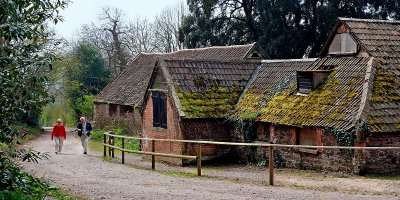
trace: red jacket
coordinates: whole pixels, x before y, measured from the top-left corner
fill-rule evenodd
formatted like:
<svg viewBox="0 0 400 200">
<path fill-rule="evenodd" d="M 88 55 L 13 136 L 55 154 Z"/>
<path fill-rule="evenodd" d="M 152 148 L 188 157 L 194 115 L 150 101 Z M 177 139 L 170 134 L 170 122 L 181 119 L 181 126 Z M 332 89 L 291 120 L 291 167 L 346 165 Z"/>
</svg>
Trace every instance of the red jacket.
<svg viewBox="0 0 400 200">
<path fill-rule="evenodd" d="M 65 140 L 66 138 L 66 134 L 65 127 L 62 125 L 58 126 L 56 124 L 53 128 L 51 135 L 51 137 L 52 141 L 54 136 L 57 137 L 64 137 Z"/>
</svg>

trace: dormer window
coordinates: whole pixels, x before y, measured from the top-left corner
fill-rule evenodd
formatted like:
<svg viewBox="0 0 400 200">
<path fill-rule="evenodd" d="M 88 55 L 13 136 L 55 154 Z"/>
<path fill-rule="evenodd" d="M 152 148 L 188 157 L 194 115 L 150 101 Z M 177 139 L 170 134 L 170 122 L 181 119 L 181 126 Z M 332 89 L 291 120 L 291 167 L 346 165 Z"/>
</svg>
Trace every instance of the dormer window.
<svg viewBox="0 0 400 200">
<path fill-rule="evenodd" d="M 256 53 L 252 53 L 250 57 L 251 58 L 253 58 L 260 59 L 261 57 L 258 53 L 254 52 Z"/>
<path fill-rule="evenodd" d="M 249 59 L 257 59 L 258 60 L 262 59 L 262 56 L 260 52 L 255 50 L 256 51 L 254 51 L 249 54 L 248 54 L 246 58 Z"/>
<path fill-rule="evenodd" d="M 332 70 L 307 70 L 305 71 L 297 71 L 297 82 L 298 94 L 301 95 L 306 95 L 319 86 L 327 77 Z"/>
<path fill-rule="evenodd" d="M 339 34 L 336 34 L 330 45 L 329 50 L 329 55 L 353 55 L 357 53 L 357 44 L 354 40 L 349 33 L 343 33 Z"/>
</svg>

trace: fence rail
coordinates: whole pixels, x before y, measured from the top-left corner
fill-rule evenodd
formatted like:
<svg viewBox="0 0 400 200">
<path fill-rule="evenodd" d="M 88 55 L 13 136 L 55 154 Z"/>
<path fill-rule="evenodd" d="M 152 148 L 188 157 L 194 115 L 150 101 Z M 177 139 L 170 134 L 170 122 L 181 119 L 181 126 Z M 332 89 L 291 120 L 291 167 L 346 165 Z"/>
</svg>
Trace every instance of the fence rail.
<svg viewBox="0 0 400 200">
<path fill-rule="evenodd" d="M 170 157 L 197 160 L 197 172 L 198 176 L 201 176 L 201 145 L 204 144 L 225 145 L 232 146 L 240 146 L 263 147 L 268 147 L 269 151 L 269 184 L 274 186 L 274 157 L 273 155 L 274 147 L 293 148 L 320 149 L 339 149 L 362 150 L 400 150 L 400 146 L 392 147 L 365 147 L 343 146 L 321 146 L 299 145 L 274 144 L 268 143 L 250 143 L 228 142 L 207 141 L 199 140 L 187 140 L 167 139 L 145 138 L 135 137 L 116 135 L 109 132 L 104 132 L 104 157 L 108 156 L 107 155 L 107 146 L 108 148 L 109 156 L 114 157 L 114 150 L 116 149 L 122 151 L 122 163 L 125 164 L 125 152 L 141 154 L 148 155 L 152 155 L 152 169 L 155 170 L 155 156 Z M 188 155 L 184 155 L 161 153 L 155 152 L 155 145 L 156 141 L 161 142 L 170 142 L 189 143 L 198 144 L 197 155 L 195 156 Z M 125 139 L 144 140 L 151 141 L 152 150 L 151 152 L 131 150 L 124 148 L 124 143 Z M 122 147 L 116 147 L 114 141 L 115 143 L 115 138 L 122 138 Z M 108 145 L 107 142 L 107 135 L 108 137 Z"/>
</svg>

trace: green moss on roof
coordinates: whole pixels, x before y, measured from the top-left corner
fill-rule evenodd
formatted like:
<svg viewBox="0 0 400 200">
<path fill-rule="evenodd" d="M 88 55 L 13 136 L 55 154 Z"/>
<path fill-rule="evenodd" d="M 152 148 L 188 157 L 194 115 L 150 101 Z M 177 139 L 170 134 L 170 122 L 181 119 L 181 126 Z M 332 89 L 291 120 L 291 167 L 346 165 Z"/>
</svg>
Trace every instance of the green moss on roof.
<svg viewBox="0 0 400 200">
<path fill-rule="evenodd" d="M 283 77 L 281 81 L 269 89 L 265 89 L 264 91 L 254 90 L 251 88 L 244 93 L 243 97 L 236 108 L 235 113 L 230 116 L 231 119 L 251 120 L 255 120 L 260 114 L 260 110 L 265 107 L 276 94 L 281 92 L 293 86 L 295 77 L 295 73 L 289 73 Z"/>
<path fill-rule="evenodd" d="M 251 120 L 255 120 L 256 118 L 260 113 L 258 108 L 260 107 L 261 99 L 264 95 L 264 93 L 262 93 L 247 91 L 243 96 L 242 100 L 241 100 L 236 108 L 236 111 L 234 116 L 238 118 Z"/>
<path fill-rule="evenodd" d="M 378 64 L 376 67 L 376 78 L 374 79 L 373 86 L 372 99 L 370 99 L 374 102 L 378 102 L 396 101 L 400 101 L 400 94 L 398 91 L 400 88 L 400 82 L 397 78 L 397 77 L 395 73 L 391 73 L 380 65 Z"/>
<path fill-rule="evenodd" d="M 182 92 L 181 90 L 177 89 L 178 96 L 181 102 L 182 110 L 185 114 L 185 118 L 192 118 L 190 119 L 199 118 L 225 118 L 227 114 L 233 110 L 242 91 L 243 91 L 243 87 L 237 86 L 232 87 L 211 87 L 203 91 L 199 92 Z"/>
<path fill-rule="evenodd" d="M 307 125 L 316 125 L 320 124 L 329 125 L 329 123 L 332 128 L 346 120 L 347 115 L 346 112 L 346 108 L 349 104 L 359 94 L 355 91 L 339 90 L 338 87 L 340 84 L 339 80 L 335 78 L 335 72 L 333 72 L 321 86 L 306 96 L 296 95 L 297 89 L 294 83 L 290 89 L 288 89 L 275 95 L 267 105 L 267 106 L 261 109 L 260 120 L 263 121 L 286 125 L 302 126 Z M 354 88 L 355 81 L 349 81 L 344 84 L 349 88 Z"/>
</svg>

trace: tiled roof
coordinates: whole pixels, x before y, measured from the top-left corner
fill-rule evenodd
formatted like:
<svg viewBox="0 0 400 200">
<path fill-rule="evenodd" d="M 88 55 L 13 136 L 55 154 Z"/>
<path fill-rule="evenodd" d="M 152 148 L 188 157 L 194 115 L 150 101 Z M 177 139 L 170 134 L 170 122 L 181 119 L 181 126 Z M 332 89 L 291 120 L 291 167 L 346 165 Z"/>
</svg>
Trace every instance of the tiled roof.
<svg viewBox="0 0 400 200">
<path fill-rule="evenodd" d="M 124 71 L 123 71 L 96 96 L 95 102 L 102 102 L 125 105 L 141 106 L 154 67 L 157 60 L 172 59 L 186 59 L 193 60 L 191 59 L 204 60 L 218 60 L 222 61 L 237 60 L 245 59 L 252 50 L 256 50 L 265 56 L 265 54 L 255 42 L 254 44 L 227 46 L 220 46 L 204 48 L 179 50 L 171 53 L 151 53 L 153 54 L 143 53 L 139 54 L 133 61 L 128 64 Z"/>
<path fill-rule="evenodd" d="M 110 103 L 124 105 L 131 105 L 136 106 L 140 104 L 143 100 L 153 69 L 157 60 L 157 56 L 152 54 L 139 54 L 133 61 L 129 63 L 125 69 L 97 95 L 95 101 L 100 102 Z"/>
<path fill-rule="evenodd" d="M 300 126 L 312 126 L 329 127 L 347 130 L 352 127 L 356 121 L 356 117 L 360 109 L 363 86 L 370 58 L 324 58 L 309 62 L 293 63 L 287 67 L 287 72 L 281 68 L 276 66 L 277 63 L 267 63 L 262 66 L 259 73 L 264 75 L 256 78 L 245 94 L 243 100 L 238 104 L 246 104 L 246 93 L 253 90 L 250 88 L 256 88 L 260 81 L 256 79 L 262 79 L 268 81 L 268 77 L 272 77 L 273 82 L 279 82 L 274 87 L 266 90 L 274 92 L 264 92 L 259 98 L 261 105 L 255 111 L 260 121 L 285 125 Z M 297 94 L 297 88 L 294 70 L 317 70 L 334 67 L 334 71 L 330 73 L 327 79 L 317 88 L 306 96 Z M 280 81 L 274 80 L 278 73 Z"/>
<path fill-rule="evenodd" d="M 339 18 L 339 22 L 344 23 L 349 29 L 351 34 L 368 53 L 379 61 L 379 64 L 377 65 L 373 88 L 372 96 L 370 102 L 370 109 L 368 123 L 372 132 L 396 132 L 400 130 L 400 21 L 378 20 L 352 19 L 344 18 Z"/>
<path fill-rule="evenodd" d="M 180 109 L 184 112 L 184 118 L 224 118 L 227 113 L 233 110 L 246 84 L 259 63 L 260 62 L 231 61 L 227 62 L 221 61 L 166 60 L 165 68 L 166 68 L 171 78 L 171 82 L 177 93 L 181 105 Z"/>
<path fill-rule="evenodd" d="M 258 116 L 259 110 L 264 106 L 266 101 L 270 100 L 273 94 L 277 93 L 285 84 L 292 81 L 296 74 L 296 70 L 303 70 L 309 68 L 315 59 L 303 59 L 301 60 L 274 60 L 264 61 L 261 65 L 257 70 L 254 77 L 255 77 L 250 83 L 244 94 L 243 94 L 234 114 L 232 117 L 236 118 L 247 119 L 254 118 Z"/>
<path fill-rule="evenodd" d="M 268 58 L 268 57 L 262 49 L 255 43 L 252 44 L 241 45 L 225 46 L 216 46 L 203 48 L 189 49 L 185 49 L 169 53 L 161 54 L 166 56 L 171 59 L 180 59 L 203 60 L 222 60 L 226 61 L 231 60 L 241 60 L 246 58 L 252 49 L 256 48 L 262 55 L 264 60 Z"/>
</svg>

